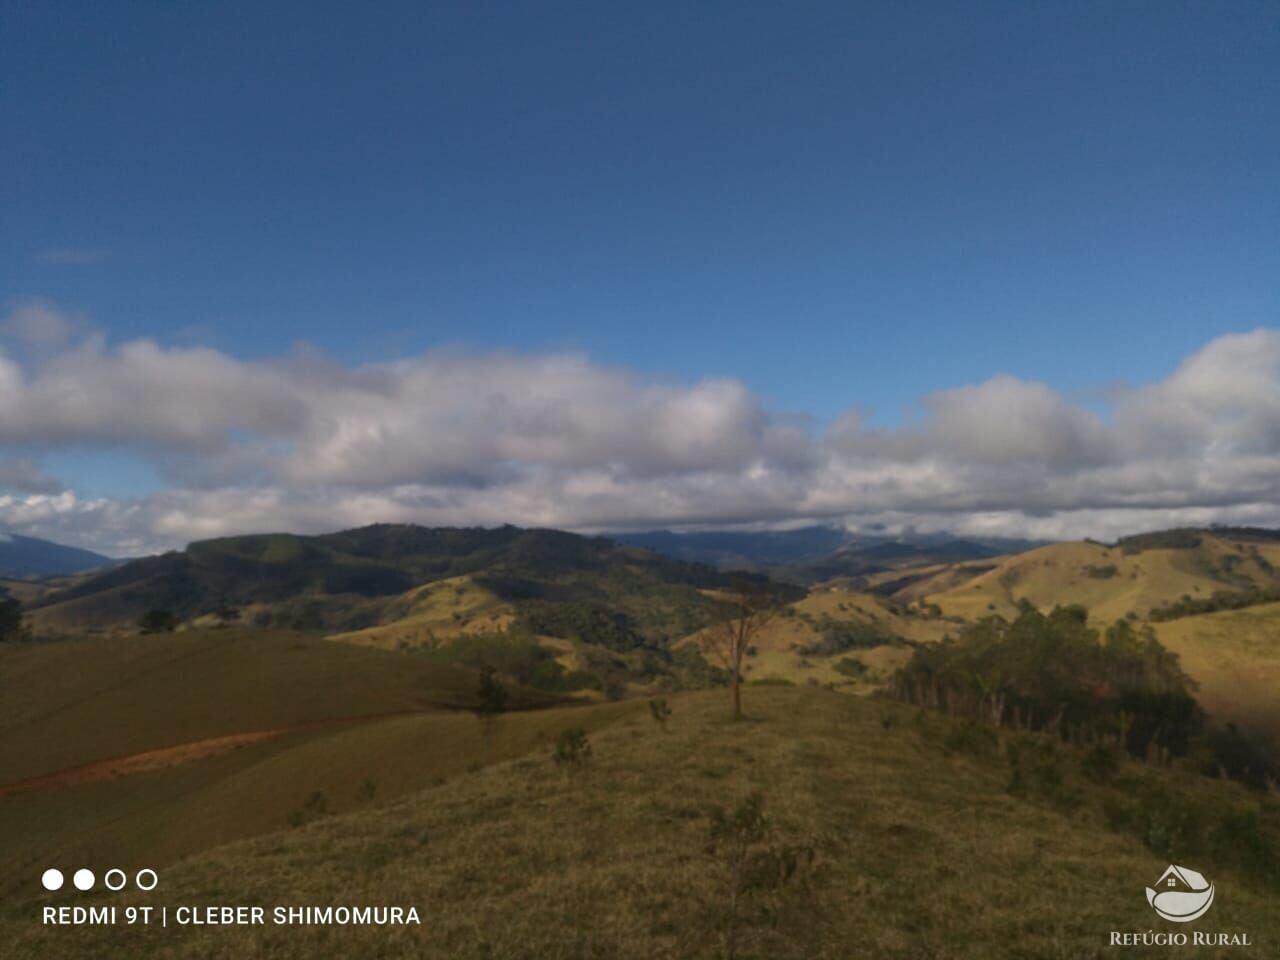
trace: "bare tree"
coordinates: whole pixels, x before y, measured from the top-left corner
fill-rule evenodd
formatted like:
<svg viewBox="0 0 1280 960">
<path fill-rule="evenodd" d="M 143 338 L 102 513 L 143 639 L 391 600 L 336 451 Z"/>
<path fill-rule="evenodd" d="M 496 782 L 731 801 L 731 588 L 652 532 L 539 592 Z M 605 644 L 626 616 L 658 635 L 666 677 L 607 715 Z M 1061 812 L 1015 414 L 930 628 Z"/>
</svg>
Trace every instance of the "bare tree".
<svg viewBox="0 0 1280 960">
<path fill-rule="evenodd" d="M 742 660 L 755 637 L 780 611 L 780 599 L 768 581 L 742 574 L 734 577 L 731 597 L 732 617 L 703 631 L 699 645 L 729 670 L 734 721 L 742 718 L 741 700 Z"/>
</svg>

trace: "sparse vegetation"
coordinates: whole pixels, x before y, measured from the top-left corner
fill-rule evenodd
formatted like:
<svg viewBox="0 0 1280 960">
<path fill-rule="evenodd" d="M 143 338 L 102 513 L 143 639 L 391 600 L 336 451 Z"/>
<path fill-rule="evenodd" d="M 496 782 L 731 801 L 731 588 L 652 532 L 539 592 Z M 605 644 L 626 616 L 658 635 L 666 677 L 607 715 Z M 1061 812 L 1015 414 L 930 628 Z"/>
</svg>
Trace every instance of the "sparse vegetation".
<svg viewBox="0 0 1280 960">
<path fill-rule="evenodd" d="M 1226 610 L 1236 610 L 1254 606 L 1280 602 L 1280 588 L 1260 588 L 1251 590 L 1233 591 L 1217 591 L 1208 597 L 1200 598 L 1184 595 L 1176 601 L 1152 609 L 1147 616 L 1154 622 L 1162 622 L 1181 618 Z"/>
<path fill-rule="evenodd" d="M 476 713 L 484 733 L 484 740 L 487 752 L 493 736 L 494 728 L 500 715 L 506 711 L 509 698 L 509 693 L 506 687 L 498 678 L 495 671 L 490 667 L 486 667 L 481 672 L 476 695 L 477 704 Z"/>
<path fill-rule="evenodd" d="M 801 867 L 813 863 L 814 847 L 795 844 L 779 845 L 772 842 L 773 826 L 764 812 L 764 798 L 757 791 L 745 798 L 732 810 L 717 809 L 712 812 L 708 850 L 721 864 L 725 874 L 726 897 L 724 927 L 724 954 L 727 960 L 735 960 L 738 954 L 742 913 L 751 893 L 774 888 L 793 879 Z"/>
<path fill-rule="evenodd" d="M 12 597 L 7 597 L 0 598 L 0 643 L 10 642 L 22 639 L 28 634 L 24 621 L 22 607 L 19 601 Z"/>
<path fill-rule="evenodd" d="M 558 736 L 552 758 L 554 764 L 565 773 L 571 780 L 582 772 L 590 762 L 592 755 L 592 747 L 583 728 L 575 726 L 566 729 Z"/>
<path fill-rule="evenodd" d="M 665 733 L 667 723 L 672 713 L 666 697 L 649 699 L 648 704 L 651 717 Z"/>
<path fill-rule="evenodd" d="M 138 625 L 143 633 L 161 633 L 172 632 L 180 624 L 178 618 L 170 610 L 152 609 L 143 614 L 138 621 Z"/>
</svg>

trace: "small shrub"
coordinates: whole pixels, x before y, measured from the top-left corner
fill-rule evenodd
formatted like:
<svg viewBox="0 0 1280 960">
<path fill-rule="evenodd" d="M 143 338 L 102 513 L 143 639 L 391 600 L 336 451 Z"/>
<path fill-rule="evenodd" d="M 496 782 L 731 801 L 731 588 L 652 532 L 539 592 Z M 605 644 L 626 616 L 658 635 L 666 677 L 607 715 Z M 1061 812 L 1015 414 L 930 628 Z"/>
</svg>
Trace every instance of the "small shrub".
<svg viewBox="0 0 1280 960">
<path fill-rule="evenodd" d="M 999 741 L 997 734 L 990 726 L 976 722 L 970 722 L 956 728 L 945 738 L 944 745 L 950 751 L 980 757 L 995 757 L 998 751 Z"/>
<path fill-rule="evenodd" d="M 571 727 L 561 732 L 557 739 L 552 758 L 556 766 L 566 772 L 571 778 L 586 768 L 592 757 L 592 749 L 584 729 L 580 727 Z"/>
<path fill-rule="evenodd" d="M 1110 783 L 1119 772 L 1121 765 L 1121 755 L 1119 750 L 1113 746 L 1099 743 L 1088 749 L 1081 762 L 1081 770 L 1087 778 L 1098 783 Z"/>
<path fill-rule="evenodd" d="M 139 618 L 138 625 L 142 632 L 147 634 L 172 632 L 179 625 L 179 620 L 171 611 L 160 609 L 153 609 L 146 612 Z"/>
<path fill-rule="evenodd" d="M 718 807 L 712 811 L 707 852 L 722 864 L 727 874 L 727 897 L 724 934 L 726 960 L 735 960 L 738 950 L 743 902 L 750 894 L 775 888 L 796 878 L 801 868 L 811 865 L 816 855 L 813 844 L 770 844 L 774 826 L 764 812 L 764 797 L 758 792 L 748 796 L 730 812 Z"/>
<path fill-rule="evenodd" d="M 672 713 L 671 709 L 668 705 L 666 698 L 655 698 L 648 701 L 649 710 L 652 718 L 665 733 L 666 730 L 666 724 Z"/>
<path fill-rule="evenodd" d="M 1062 770 L 1062 758 L 1055 741 L 1036 737 L 1028 737 L 1010 741 L 1007 748 L 1007 756 L 1011 766 L 1011 778 L 1006 790 L 1012 795 L 1025 798 L 1036 798 L 1048 800 L 1058 806 L 1070 809 L 1078 806 L 1081 801 L 1079 794 L 1065 785 Z"/>
<path fill-rule="evenodd" d="M 314 791 L 309 797 L 303 807 L 290 812 L 287 817 L 288 824 L 292 827 L 298 827 L 323 817 L 328 813 L 327 796 L 321 791 Z"/>
<path fill-rule="evenodd" d="M 853 678 L 860 678 L 866 675 L 868 671 L 867 665 L 860 660 L 853 657 L 845 657 L 835 663 L 834 668 L 840 674 Z"/>
</svg>

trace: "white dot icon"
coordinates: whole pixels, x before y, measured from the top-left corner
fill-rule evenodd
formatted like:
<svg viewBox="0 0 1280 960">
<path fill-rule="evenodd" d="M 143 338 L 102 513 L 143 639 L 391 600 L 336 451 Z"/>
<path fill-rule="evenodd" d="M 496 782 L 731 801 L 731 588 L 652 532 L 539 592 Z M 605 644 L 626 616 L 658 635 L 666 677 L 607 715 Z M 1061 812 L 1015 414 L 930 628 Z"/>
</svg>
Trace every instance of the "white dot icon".
<svg viewBox="0 0 1280 960">
<path fill-rule="evenodd" d="M 93 887 L 95 882 L 95 875 L 90 869 L 82 868 L 75 872 L 73 879 L 73 884 L 78 890 L 87 891 Z"/>
<path fill-rule="evenodd" d="M 49 868 L 43 874 L 41 880 L 44 889 L 51 891 L 59 890 L 63 885 L 64 881 L 64 877 L 61 871 L 55 868 Z"/>
</svg>

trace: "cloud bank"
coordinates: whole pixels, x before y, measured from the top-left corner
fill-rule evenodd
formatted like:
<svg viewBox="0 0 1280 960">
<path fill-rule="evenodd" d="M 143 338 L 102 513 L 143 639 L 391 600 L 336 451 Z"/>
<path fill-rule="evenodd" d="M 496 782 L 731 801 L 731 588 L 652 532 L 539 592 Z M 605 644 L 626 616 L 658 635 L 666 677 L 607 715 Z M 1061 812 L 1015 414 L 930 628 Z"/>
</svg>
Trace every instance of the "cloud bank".
<svg viewBox="0 0 1280 960">
<path fill-rule="evenodd" d="M 114 345 L 46 302 L 18 306 L 4 322 L 0 375 L 0 527 L 124 555 L 181 545 L 194 538 L 267 530 L 316 532 L 383 520 L 448 525 L 513 523 L 593 530 L 633 527 L 826 522 L 1050 537 L 1103 536 L 1183 523 L 1280 523 L 1280 329 L 1220 336 L 1189 357 L 1164 380 L 1118 391 L 1103 410 L 1086 409 L 1042 384 L 1007 375 L 924 396 L 918 417 L 895 428 L 875 427 L 854 410 L 828 425 L 767 408 L 741 381 L 726 377 L 668 384 L 576 355 L 439 352 L 351 369 L 304 348 L 272 361 L 247 361 L 204 347 L 167 347 L 146 339 Z M 167 489 L 134 499 L 85 498 L 42 471 L 41 457 L 64 450 L 116 451 L 147 461 L 166 479 Z"/>
</svg>

